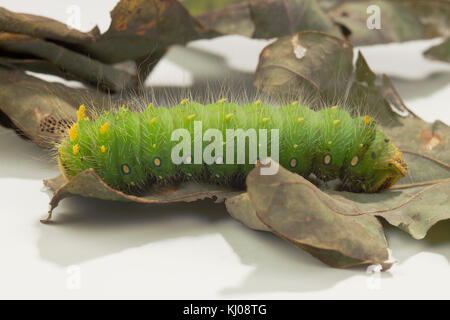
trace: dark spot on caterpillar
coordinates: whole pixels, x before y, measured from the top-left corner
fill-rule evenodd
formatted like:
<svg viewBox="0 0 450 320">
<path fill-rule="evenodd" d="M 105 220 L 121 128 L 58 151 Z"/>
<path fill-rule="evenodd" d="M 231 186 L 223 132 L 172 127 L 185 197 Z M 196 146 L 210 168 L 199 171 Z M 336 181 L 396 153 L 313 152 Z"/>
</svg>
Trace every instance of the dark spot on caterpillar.
<svg viewBox="0 0 450 320">
<path fill-rule="evenodd" d="M 373 159 L 376 159 L 376 154 L 377 153 L 373 152 L 372 151 L 371 156 Z"/>
<path fill-rule="evenodd" d="M 330 165 L 332 161 L 332 155 L 330 154 L 326 154 L 325 156 L 324 154 L 323 160 L 323 164 L 326 165 Z"/>
<path fill-rule="evenodd" d="M 159 157 L 155 156 L 153 159 L 153 161 L 152 161 L 154 166 L 156 167 L 160 167 L 161 165 L 161 159 Z"/>
<path fill-rule="evenodd" d="M 297 167 L 298 164 L 298 160 L 295 158 L 291 158 L 289 161 L 289 165 L 292 169 L 293 168 Z"/>
<path fill-rule="evenodd" d="M 121 170 L 122 174 L 127 175 L 131 174 L 131 167 L 127 164 L 122 164 L 121 166 Z"/>
</svg>

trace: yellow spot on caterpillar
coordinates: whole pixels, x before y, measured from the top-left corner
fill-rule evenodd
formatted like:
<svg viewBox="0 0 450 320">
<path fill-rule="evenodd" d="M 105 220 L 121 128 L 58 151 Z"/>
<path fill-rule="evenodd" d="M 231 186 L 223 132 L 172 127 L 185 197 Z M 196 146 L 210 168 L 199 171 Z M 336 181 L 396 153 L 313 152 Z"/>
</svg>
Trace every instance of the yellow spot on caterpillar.
<svg viewBox="0 0 450 320">
<path fill-rule="evenodd" d="M 337 104 L 336 106 L 333 106 L 329 109 L 335 110 L 339 109 L 338 108 Z"/>
<path fill-rule="evenodd" d="M 77 139 L 78 131 L 78 123 L 76 123 L 70 128 L 69 133 L 69 137 L 71 142 L 75 141 L 76 137 Z"/>
<path fill-rule="evenodd" d="M 332 156 L 330 154 L 326 154 L 323 159 L 323 163 L 326 165 L 329 165 L 330 164 L 332 160 Z"/>
<path fill-rule="evenodd" d="M 332 141 L 328 141 L 328 144 L 331 145 L 332 143 Z"/>
<path fill-rule="evenodd" d="M 186 98 L 184 99 L 179 103 L 183 105 L 187 103 L 189 100 L 190 99 Z"/>
<path fill-rule="evenodd" d="M 151 101 L 148 105 L 148 109 L 150 109 L 154 106 L 153 105 Z"/>
<path fill-rule="evenodd" d="M 367 124 L 370 122 L 370 116 L 369 115 L 365 115 L 364 119 L 364 123 Z"/>
<path fill-rule="evenodd" d="M 85 113 L 86 109 L 85 105 L 81 104 L 77 112 L 77 119 L 78 121 L 83 120 L 85 120 L 85 115 L 86 117 Z"/>
<path fill-rule="evenodd" d="M 109 127 L 109 123 L 107 122 L 105 122 L 100 128 L 100 134 L 102 134 L 102 135 L 106 133 L 107 132 Z"/>
<path fill-rule="evenodd" d="M 192 120 L 195 116 L 195 114 L 192 114 L 188 116 L 187 117 L 188 120 Z"/>
<path fill-rule="evenodd" d="M 152 147 L 155 148 L 158 146 L 155 144 L 153 144 Z"/>
<path fill-rule="evenodd" d="M 219 103 L 223 103 L 227 101 L 229 99 L 225 98 L 223 98 L 217 101 Z"/>
<path fill-rule="evenodd" d="M 100 148 L 100 150 L 103 154 L 104 153 L 106 152 L 106 148 L 103 144 Z"/>
<path fill-rule="evenodd" d="M 255 101 L 254 104 L 259 105 L 261 104 L 261 100 L 259 99 Z"/>
<path fill-rule="evenodd" d="M 290 104 L 293 105 L 298 105 L 298 101 L 296 101 L 298 100 L 294 101 Z"/>
<path fill-rule="evenodd" d="M 303 117 L 299 117 L 297 120 L 298 123 L 300 123 L 304 121 L 306 119 Z"/>
<path fill-rule="evenodd" d="M 262 122 L 265 123 L 271 119 L 268 117 L 266 117 L 262 119 Z"/>
<path fill-rule="evenodd" d="M 294 144 L 293 147 L 295 149 L 299 146 L 296 144 Z"/>
<path fill-rule="evenodd" d="M 153 117 L 150 122 L 152 124 L 154 124 L 156 121 L 156 117 Z"/>
<path fill-rule="evenodd" d="M 75 145 L 74 145 L 72 149 L 73 149 L 73 154 L 76 155 L 78 154 L 80 149 L 78 144 L 77 144 Z"/>
<path fill-rule="evenodd" d="M 340 122 L 340 120 L 334 120 L 333 123 L 335 125 L 339 124 Z"/>
<path fill-rule="evenodd" d="M 230 120 L 233 115 L 233 113 L 230 113 L 226 115 L 225 118 L 226 120 Z"/>
<path fill-rule="evenodd" d="M 358 156 L 354 156 L 351 161 L 351 166 L 354 167 L 358 164 L 359 160 L 359 157 Z"/>
</svg>

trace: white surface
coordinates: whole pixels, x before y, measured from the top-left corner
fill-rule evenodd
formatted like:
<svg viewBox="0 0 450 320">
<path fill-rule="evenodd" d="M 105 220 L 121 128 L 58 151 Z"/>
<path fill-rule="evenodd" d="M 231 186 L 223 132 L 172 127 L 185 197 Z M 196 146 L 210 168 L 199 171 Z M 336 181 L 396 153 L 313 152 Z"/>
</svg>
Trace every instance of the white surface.
<svg viewBox="0 0 450 320">
<path fill-rule="evenodd" d="M 393 256 L 400 261 L 388 273 L 366 274 L 364 269 L 340 270 L 329 268 L 307 254 L 271 234 L 249 230 L 229 217 L 223 205 L 207 201 L 158 207 L 110 202 L 90 199 L 72 198 L 64 200 L 54 212 L 54 222 L 45 226 L 38 221 L 47 214 L 49 197 L 42 189 L 42 179 L 58 175 L 56 166 L 48 161 L 48 153 L 19 138 L 10 130 L 0 128 L 0 245 L 0 298 L 282 298 L 450 298 L 450 257 L 449 224 L 438 225 L 441 230 L 434 230 L 432 235 L 447 234 L 445 242 L 433 245 L 428 240 L 416 241 L 397 229 L 387 228 L 387 235 Z M 408 105 L 427 120 L 441 119 L 450 125 L 450 66 L 424 60 L 419 53 L 431 42 L 420 42 L 398 45 L 394 49 L 384 46 L 363 48 L 369 63 L 378 72 L 394 73 L 395 84 Z M 250 71 L 255 67 L 262 42 L 234 37 L 209 41 L 199 41 L 189 46 L 204 49 L 224 54 L 230 67 Z M 1 5 L 11 10 L 42 14 L 64 21 L 65 6 L 76 1 L 41 1 L 38 5 L 28 1 L 8 0 Z M 88 21 L 82 20 L 82 30 L 89 30 L 95 21 L 108 26 L 106 13 L 116 1 L 78 1 L 83 12 L 89 12 Z M 170 63 L 170 55 L 152 74 L 153 79 L 169 79 L 187 73 Z M 248 67 L 241 68 L 240 63 Z"/>
</svg>

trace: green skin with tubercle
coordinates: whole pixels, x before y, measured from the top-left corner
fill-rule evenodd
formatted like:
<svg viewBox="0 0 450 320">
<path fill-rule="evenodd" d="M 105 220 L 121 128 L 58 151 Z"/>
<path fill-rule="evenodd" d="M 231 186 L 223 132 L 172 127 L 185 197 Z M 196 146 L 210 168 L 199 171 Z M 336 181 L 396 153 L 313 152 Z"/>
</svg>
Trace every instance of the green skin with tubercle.
<svg viewBox="0 0 450 320">
<path fill-rule="evenodd" d="M 250 163 L 248 154 L 245 164 L 236 164 L 236 154 L 234 164 L 196 164 L 194 156 L 194 121 L 201 121 L 203 134 L 207 129 L 214 128 L 220 130 L 225 140 L 227 129 L 267 129 L 269 144 L 267 148 L 270 157 L 270 129 L 279 129 L 279 163 L 286 169 L 307 177 L 312 173 L 325 182 L 340 177 L 343 189 L 356 192 L 374 192 L 387 189 L 408 171 L 400 153 L 381 130 L 377 130 L 375 121 L 367 116 L 352 118 L 349 113 L 336 107 L 314 111 L 305 106 L 293 104 L 277 108 L 256 102 L 241 106 L 223 101 L 206 105 L 184 101 L 172 108 L 154 107 L 138 112 L 122 108 L 114 112 L 105 112 L 92 121 L 82 116 L 58 149 L 58 156 L 61 170 L 68 180 L 84 170 L 92 168 L 111 187 L 126 192 L 138 191 L 153 183 L 169 183 L 181 180 L 203 181 L 240 187 L 245 187 L 245 178 L 256 163 Z M 176 165 L 171 160 L 171 149 L 180 142 L 171 140 L 172 131 L 181 128 L 188 129 L 192 138 L 191 152 L 184 164 Z M 227 159 L 227 149 L 224 144 L 222 160 Z M 203 142 L 201 147 L 206 148 L 209 142 Z"/>
</svg>

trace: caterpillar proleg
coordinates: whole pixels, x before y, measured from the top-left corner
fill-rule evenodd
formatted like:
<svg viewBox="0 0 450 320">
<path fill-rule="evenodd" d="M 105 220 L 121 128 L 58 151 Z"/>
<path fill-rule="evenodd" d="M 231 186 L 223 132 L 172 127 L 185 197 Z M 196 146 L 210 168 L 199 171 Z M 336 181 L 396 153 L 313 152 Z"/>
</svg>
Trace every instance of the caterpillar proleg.
<svg viewBox="0 0 450 320">
<path fill-rule="evenodd" d="M 276 108 L 258 101 L 245 105 L 230 103 L 223 99 L 215 103 L 205 105 L 185 99 L 171 108 L 149 106 L 146 110 L 139 112 L 130 110 L 124 107 L 114 112 L 106 112 L 91 120 L 86 117 L 86 109 L 83 104 L 78 111 L 78 120 L 70 129 L 65 139 L 58 148 L 58 162 L 63 175 L 69 179 L 86 169 L 93 168 L 109 186 L 127 192 L 141 190 L 152 183 L 168 183 L 179 180 L 203 181 L 241 187 L 245 186 L 245 178 L 264 153 L 268 156 L 275 157 L 282 166 L 305 177 L 314 174 L 324 182 L 339 178 L 344 189 L 355 192 L 375 192 L 387 189 L 407 174 L 407 167 L 400 152 L 376 125 L 376 121 L 366 115 L 352 118 L 348 112 L 336 106 L 316 111 L 295 103 Z M 244 145 L 244 152 L 237 147 Z"/>
</svg>

